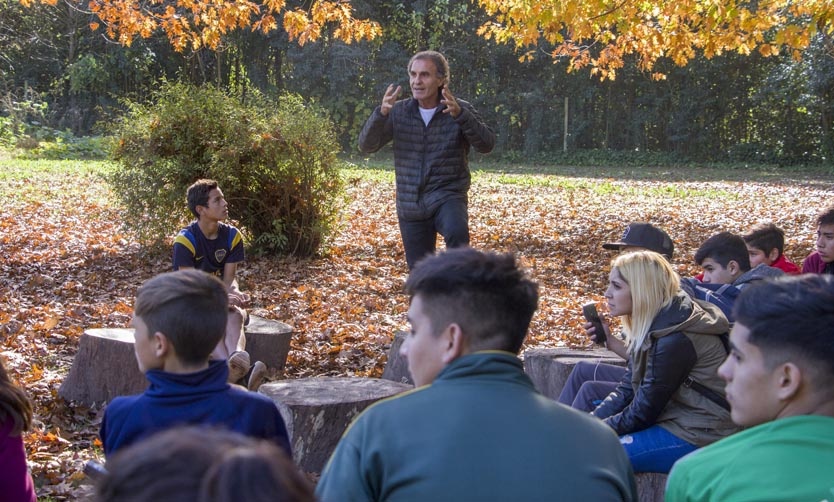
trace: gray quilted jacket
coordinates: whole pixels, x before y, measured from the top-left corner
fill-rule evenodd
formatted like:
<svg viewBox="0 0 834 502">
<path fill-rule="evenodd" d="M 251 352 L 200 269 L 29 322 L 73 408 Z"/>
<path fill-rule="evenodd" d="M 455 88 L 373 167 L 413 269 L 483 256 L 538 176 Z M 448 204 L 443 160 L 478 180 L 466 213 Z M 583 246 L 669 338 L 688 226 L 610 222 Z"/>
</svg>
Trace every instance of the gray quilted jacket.
<svg viewBox="0 0 834 502">
<path fill-rule="evenodd" d="M 445 105 L 439 106 L 428 126 L 424 125 L 416 100 L 410 98 L 396 102 L 387 116 L 383 116 L 378 106 L 364 125 L 359 138 L 359 149 L 365 153 L 375 152 L 393 139 L 398 217 L 404 220 L 421 220 L 431 217 L 442 203 L 453 198 L 466 198 L 470 183 L 468 160 L 470 146 L 482 153 L 489 153 L 495 145 L 495 134 L 483 121 L 470 103 L 457 99 L 462 111 L 457 118 L 441 112 Z"/>
</svg>

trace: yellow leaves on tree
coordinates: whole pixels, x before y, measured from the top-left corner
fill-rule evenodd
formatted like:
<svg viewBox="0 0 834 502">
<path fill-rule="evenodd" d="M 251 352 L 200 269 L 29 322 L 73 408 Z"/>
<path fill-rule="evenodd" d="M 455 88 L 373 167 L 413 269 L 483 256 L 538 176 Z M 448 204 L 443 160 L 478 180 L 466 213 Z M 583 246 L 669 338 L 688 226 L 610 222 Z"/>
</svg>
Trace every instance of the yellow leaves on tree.
<svg viewBox="0 0 834 502">
<path fill-rule="evenodd" d="M 284 16 L 283 26 L 291 40 L 297 40 L 299 44 L 317 40 L 327 25 L 335 25 L 333 36 L 347 43 L 355 41 L 373 39 L 382 32 L 377 22 L 353 18 L 351 4 L 347 1 L 314 1 L 308 10 L 296 9 L 287 9 L 285 0 L 266 0 L 259 2 L 244 0 L 176 0 L 170 3 L 159 0 L 90 0 L 88 4 L 79 0 L 69 0 L 79 3 L 79 7 L 86 7 L 100 19 L 101 23 L 92 21 L 89 25 L 94 32 L 103 25 L 107 36 L 123 45 L 129 46 L 136 37 L 147 38 L 160 31 L 164 33 L 177 51 L 194 50 L 204 48 L 217 49 L 221 44 L 223 36 L 233 30 L 247 28 L 267 34 L 278 27 L 277 17 Z M 29 6 L 34 0 L 20 0 L 23 5 Z M 57 0 L 37 0 L 44 3 L 55 4 Z"/>
<path fill-rule="evenodd" d="M 530 58 L 535 51 L 528 50 L 544 42 L 555 46 L 549 53 L 555 60 L 568 60 L 568 71 L 590 66 L 591 73 L 603 79 L 614 79 L 626 55 L 636 55 L 640 69 L 651 72 L 660 58 L 667 58 L 682 67 L 700 51 L 708 58 L 732 51 L 747 55 L 756 50 L 764 56 L 776 55 L 786 49 L 796 58 L 809 44 L 812 36 L 820 31 L 829 35 L 834 27 L 834 0 L 761 0 L 757 2 L 742 0 L 662 0 L 650 1 L 622 0 L 477 0 L 492 19 L 479 28 L 478 34 L 501 43 L 511 43 L 524 52 L 522 60 Z M 662 73 L 654 72 L 653 78 L 664 78 Z"/>
</svg>

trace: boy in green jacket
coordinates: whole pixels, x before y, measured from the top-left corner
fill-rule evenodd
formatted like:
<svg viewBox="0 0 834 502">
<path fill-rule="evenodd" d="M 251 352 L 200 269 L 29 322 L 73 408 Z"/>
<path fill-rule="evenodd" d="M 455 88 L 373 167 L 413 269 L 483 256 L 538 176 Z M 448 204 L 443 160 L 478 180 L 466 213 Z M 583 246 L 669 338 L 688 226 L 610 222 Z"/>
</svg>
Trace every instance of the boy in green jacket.
<svg viewBox="0 0 834 502">
<path fill-rule="evenodd" d="M 736 321 L 730 336 L 731 354 L 717 372 L 727 382 L 726 392 L 731 408 L 731 420 L 747 429 L 690 454 L 674 464 L 667 484 L 666 501 L 693 501 L 830 500 L 834 489 L 834 334 L 834 276 L 809 274 L 761 281 L 746 288 L 734 303 Z"/>
<path fill-rule="evenodd" d="M 408 314 L 411 330 L 401 349 L 417 389 L 377 403 L 362 413 L 346 431 L 323 473 L 315 492 L 322 502 L 349 500 L 450 500 L 555 500 L 636 501 L 636 488 L 629 461 L 613 430 L 593 417 L 557 403 L 537 392 L 517 356 L 538 303 L 538 288 L 517 265 L 514 256 L 479 252 L 471 248 L 456 248 L 419 261 L 406 282 L 406 292 L 412 297 Z"/>
</svg>

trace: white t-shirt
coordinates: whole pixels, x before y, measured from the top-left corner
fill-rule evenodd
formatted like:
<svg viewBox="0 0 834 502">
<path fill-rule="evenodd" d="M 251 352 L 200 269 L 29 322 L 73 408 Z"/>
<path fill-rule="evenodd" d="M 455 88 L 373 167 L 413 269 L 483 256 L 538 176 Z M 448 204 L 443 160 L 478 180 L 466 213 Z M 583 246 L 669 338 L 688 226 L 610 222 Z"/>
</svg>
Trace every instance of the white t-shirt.
<svg viewBox="0 0 834 502">
<path fill-rule="evenodd" d="M 425 108 L 420 107 L 419 110 L 425 125 L 428 126 L 429 123 L 436 111 L 436 108 L 425 109 Z"/>
</svg>

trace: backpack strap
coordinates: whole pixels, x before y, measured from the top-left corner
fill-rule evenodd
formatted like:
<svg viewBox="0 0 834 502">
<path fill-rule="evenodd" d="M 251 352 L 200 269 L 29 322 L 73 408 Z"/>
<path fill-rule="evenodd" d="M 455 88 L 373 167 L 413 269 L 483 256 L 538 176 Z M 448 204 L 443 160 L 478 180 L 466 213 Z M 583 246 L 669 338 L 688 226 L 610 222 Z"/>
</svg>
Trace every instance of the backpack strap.
<svg viewBox="0 0 834 502">
<path fill-rule="evenodd" d="M 687 376 L 682 385 L 687 388 L 691 388 L 702 395 L 720 406 L 729 412 L 731 409 L 730 405 L 723 396 L 695 380 L 691 376 Z"/>
</svg>

